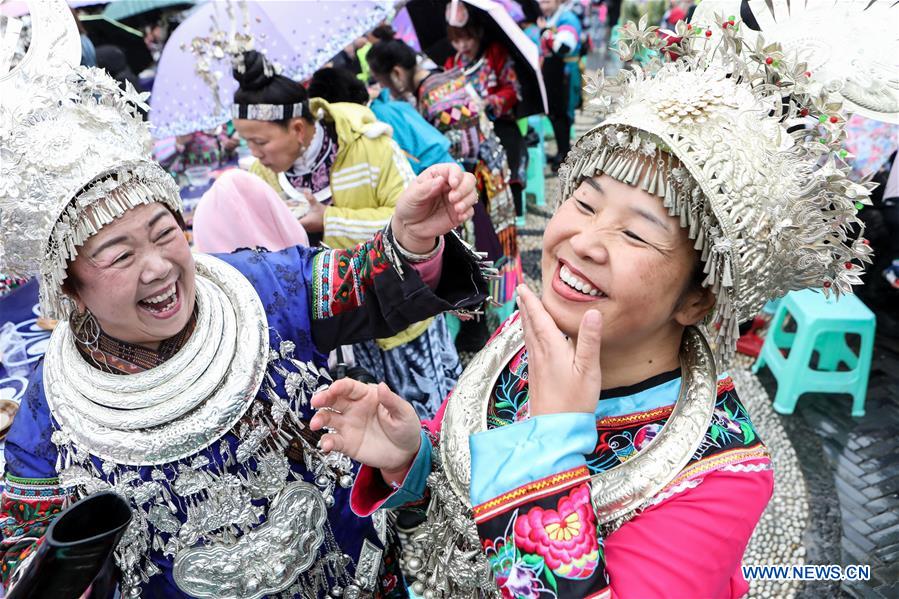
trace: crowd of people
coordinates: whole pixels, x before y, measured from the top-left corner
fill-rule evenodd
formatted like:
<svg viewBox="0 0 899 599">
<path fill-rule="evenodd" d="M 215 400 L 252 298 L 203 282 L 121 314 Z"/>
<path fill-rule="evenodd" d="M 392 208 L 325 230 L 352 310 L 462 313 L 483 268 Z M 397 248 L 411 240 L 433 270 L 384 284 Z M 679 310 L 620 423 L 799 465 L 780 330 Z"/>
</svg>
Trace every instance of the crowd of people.
<svg viewBox="0 0 899 599">
<path fill-rule="evenodd" d="M 845 113 L 810 93 L 811 76 L 780 53 L 774 61 L 742 44 L 735 20 L 692 27 L 693 2 L 525 1 L 520 27 L 536 48 L 555 148 L 546 173 L 558 173 L 562 193 L 542 235 L 539 293 L 526 286 L 518 228 L 525 211 L 530 130 L 517 54 L 476 3 L 438 1 L 451 51 L 439 65 L 383 24 L 352 42 L 304 81 L 293 80 L 246 39 L 229 45 L 235 84 L 227 123 L 154 141 L 139 85 L 120 48 L 93 45 L 56 1 L 32 2 L 33 55 L 0 84 L 0 321 L 29 323 L 0 330 L 0 358 L 19 411 L 5 429 L 5 475 L 0 503 L 0 596 L 17 597 L 741 597 L 749 590 L 739 565 L 773 490 L 771 459 L 726 370 L 740 337 L 768 300 L 798 288 L 848 294 L 878 249 L 874 274 L 899 289 L 895 152 L 876 162 L 885 192 L 849 168 Z M 589 79 L 593 101 L 584 95 L 585 55 L 611 43 L 640 66 L 624 64 L 614 79 Z M 44 329 L 24 372 L 13 376 L 8 355 Z M 871 195 L 887 235 L 863 238 Z M 571 142 L 577 110 L 594 115 L 590 131 Z M 148 50 L 158 58 L 165 28 L 146 25 Z M 628 22 L 633 3 L 652 15 L 651 25 Z M 195 172 L 214 175 L 197 186 Z"/>
</svg>

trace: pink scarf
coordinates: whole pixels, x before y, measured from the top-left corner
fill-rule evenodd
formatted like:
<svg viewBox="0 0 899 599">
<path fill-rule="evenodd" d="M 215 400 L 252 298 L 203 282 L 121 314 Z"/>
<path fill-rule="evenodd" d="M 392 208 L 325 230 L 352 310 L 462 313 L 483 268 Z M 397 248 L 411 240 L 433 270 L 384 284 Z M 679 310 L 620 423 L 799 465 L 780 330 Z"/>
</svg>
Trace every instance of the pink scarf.
<svg viewBox="0 0 899 599">
<path fill-rule="evenodd" d="M 232 169 L 223 172 L 208 191 L 204 194 L 196 208 L 193 221 L 193 239 L 197 250 L 204 253 L 229 253 L 241 248 L 264 248 L 271 251 L 278 251 L 296 245 L 309 245 L 308 236 L 303 228 L 274 190 L 256 175 L 237 169 Z"/>
</svg>

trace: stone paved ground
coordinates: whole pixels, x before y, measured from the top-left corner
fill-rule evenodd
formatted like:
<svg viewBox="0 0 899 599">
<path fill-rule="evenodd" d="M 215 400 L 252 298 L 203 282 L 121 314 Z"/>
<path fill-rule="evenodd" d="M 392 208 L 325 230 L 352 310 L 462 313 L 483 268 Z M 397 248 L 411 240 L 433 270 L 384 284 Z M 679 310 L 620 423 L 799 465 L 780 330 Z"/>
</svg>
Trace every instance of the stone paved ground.
<svg viewBox="0 0 899 599">
<path fill-rule="evenodd" d="M 865 418 L 851 419 L 849 396 L 809 394 L 802 397 L 793 416 L 780 416 L 769 408 L 777 384 L 766 369 L 756 378 L 747 371 L 751 360 L 744 360 L 744 369 L 734 375 L 742 394 L 772 451 L 777 469 L 777 487 L 774 500 L 757 530 L 745 557 L 753 563 L 870 564 L 872 580 L 864 582 L 753 583 L 750 596 L 767 597 L 849 597 L 876 598 L 899 597 L 899 402 L 899 338 L 884 332 L 886 316 L 878 313 L 879 331 L 869 386 Z M 550 206 L 537 207 L 530 203 L 526 225 L 519 230 L 525 274 L 533 288 L 539 288 L 540 243 L 545 221 L 550 215 Z M 547 171 L 546 198 L 549 205 L 559 196 L 558 180 Z M 590 121 L 579 115 L 575 127 L 578 136 L 589 128 Z M 547 149 L 551 155 L 555 149 L 550 142 Z"/>
<path fill-rule="evenodd" d="M 876 598 L 899 597 L 899 355 L 890 339 L 878 337 L 866 404 L 866 415 L 859 419 L 851 419 L 849 396 L 809 394 L 802 397 L 793 416 L 782 417 L 787 429 L 793 433 L 793 441 L 807 479 L 820 479 L 820 486 L 810 498 L 811 506 L 817 506 L 822 531 L 810 531 L 807 537 L 821 557 L 820 563 L 867 564 L 871 565 L 871 580 L 865 583 L 843 583 L 841 591 L 853 597 Z M 776 389 L 771 374 L 763 373 L 761 378 L 770 395 Z M 838 533 L 838 545 L 834 541 L 834 522 Z"/>
</svg>

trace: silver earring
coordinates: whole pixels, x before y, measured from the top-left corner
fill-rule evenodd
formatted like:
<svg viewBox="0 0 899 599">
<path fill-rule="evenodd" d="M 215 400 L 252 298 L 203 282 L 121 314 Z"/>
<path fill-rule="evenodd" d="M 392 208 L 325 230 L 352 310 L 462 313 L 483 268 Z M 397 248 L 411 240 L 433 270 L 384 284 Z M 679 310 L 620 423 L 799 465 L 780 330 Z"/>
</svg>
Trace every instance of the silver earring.
<svg viewBox="0 0 899 599">
<path fill-rule="evenodd" d="M 87 348 L 92 349 L 96 348 L 101 332 L 99 324 L 94 316 L 89 310 L 85 309 L 84 313 L 79 313 L 74 308 L 70 316 L 70 325 L 72 329 L 75 340 Z"/>
</svg>

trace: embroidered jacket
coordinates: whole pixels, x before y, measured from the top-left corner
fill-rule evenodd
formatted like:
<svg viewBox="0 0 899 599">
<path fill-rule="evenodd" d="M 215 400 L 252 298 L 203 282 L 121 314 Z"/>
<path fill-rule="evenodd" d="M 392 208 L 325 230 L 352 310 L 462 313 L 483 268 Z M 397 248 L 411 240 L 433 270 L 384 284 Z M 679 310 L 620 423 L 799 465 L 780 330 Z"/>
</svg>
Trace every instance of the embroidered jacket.
<svg viewBox="0 0 899 599">
<path fill-rule="evenodd" d="M 482 547 L 503 597 L 740 597 L 749 589 L 739 569 L 742 554 L 773 490 L 769 456 L 727 376 L 719 379 L 716 406 L 706 436 L 685 468 L 661 491 L 641 507 L 640 513 L 607 535 L 603 535 L 590 496 L 590 475 L 617 467 L 647 447 L 669 418 L 681 386 L 680 371 L 659 375 L 633 387 L 603 391 L 595 415 L 568 413 L 526 418 L 528 395 L 526 347 L 511 359 L 497 377 L 487 415 L 488 430 L 471 436 L 471 504 Z M 350 502 L 355 513 L 365 515 L 381 507 L 419 509 L 429 500 L 425 482 L 431 468 L 431 436 L 422 433 L 422 447 L 399 490 L 387 489 L 378 472 L 363 466 L 357 477 Z M 426 426 L 433 432 L 439 431 L 443 410 Z M 697 550 L 711 558 L 698 560 Z"/>
<path fill-rule="evenodd" d="M 480 66 L 472 71 L 469 76 L 469 81 L 475 88 L 486 104 L 486 108 L 492 118 L 514 118 L 514 110 L 519 98 L 518 79 L 508 52 L 501 44 L 494 42 L 488 45 L 480 61 Z M 444 69 L 466 69 L 473 66 L 457 54 L 447 58 L 444 64 Z"/>
<path fill-rule="evenodd" d="M 417 111 L 412 105 L 405 101 L 391 99 L 389 90 L 384 89 L 380 95 L 371 102 L 370 108 L 377 118 L 391 127 L 393 131 L 393 137 L 408 158 L 411 166 L 416 175 L 434 164 L 456 162 L 449 152 L 450 142 Z"/>
<path fill-rule="evenodd" d="M 219 257 L 239 270 L 255 288 L 266 311 L 273 353 L 263 386 L 282 398 L 293 397 L 289 390 L 304 373 L 296 364 L 309 362 L 323 368 L 327 352 L 336 345 L 386 335 L 440 311 L 477 305 L 482 299 L 486 286 L 473 259 L 453 236 L 447 237 L 442 256 L 448 266 L 442 270 L 421 266 L 425 282 L 414 267 L 402 261 L 402 277 L 385 253 L 383 236 L 379 233 L 369 242 L 350 250 L 314 250 L 297 246 L 275 253 L 245 250 Z M 18 564 L 34 550 L 55 514 L 74 497 L 59 485 L 60 455 L 50 436 L 57 428 L 44 395 L 41 363 L 35 371 L 6 442 L 6 488 L 0 500 L 0 573 L 4 587 Z M 150 576 L 138 585 L 147 597 L 185 597 L 173 580 L 173 530 L 187 531 L 191 510 L 203 509 L 204 498 L 179 499 L 164 474 L 145 466 L 127 467 L 93 459 L 98 472 L 109 472 L 107 482 L 122 485 L 152 539 L 141 556 L 143 573 Z M 354 569 L 366 547 L 381 557 L 369 573 L 380 597 L 404 588 L 389 547 L 385 547 L 371 519 L 351 517 L 348 502 L 350 490 L 336 487 L 326 516 L 337 546 L 318 550 L 349 556 L 348 563 L 330 564 L 319 573 L 323 578 L 305 582 L 304 593 L 321 582 L 326 588 L 360 576 Z M 239 459 L 237 428 L 248 426 L 243 420 L 218 441 L 179 463 L 208 464 L 201 475 L 212 481 L 254 477 L 266 464 L 249 465 Z M 267 519 L 270 504 L 263 493 L 244 505 L 239 521 L 231 521 L 236 505 L 222 504 L 224 533 L 239 536 Z M 311 482 L 316 478 L 291 444 L 287 451 L 289 479 Z M 156 496 L 137 499 L 147 480 L 160 483 L 173 513 L 158 509 L 167 505 Z M 299 421 L 308 421 L 312 414 L 307 402 L 293 401 L 288 406 Z M 199 541 L 209 546 L 212 530 L 196 529 L 197 524 L 211 526 L 200 517 L 190 529 Z M 265 411 L 270 399 L 262 389 L 246 418 Z M 288 588 L 285 596 L 306 596 L 301 592 Z M 184 472 L 184 467 L 173 463 L 172 470 Z M 211 489 L 205 503 L 216 500 Z M 247 563 L 247 577 L 255 566 Z"/>
</svg>

